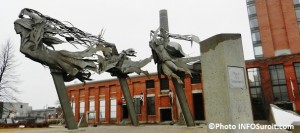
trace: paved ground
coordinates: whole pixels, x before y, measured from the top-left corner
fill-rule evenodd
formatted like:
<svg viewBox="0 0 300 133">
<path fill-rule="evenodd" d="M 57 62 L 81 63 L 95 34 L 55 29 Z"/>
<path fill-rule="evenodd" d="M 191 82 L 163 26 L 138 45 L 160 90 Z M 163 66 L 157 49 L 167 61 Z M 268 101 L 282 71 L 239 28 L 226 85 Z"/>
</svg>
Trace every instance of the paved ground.
<svg viewBox="0 0 300 133">
<path fill-rule="evenodd" d="M 43 128 L 35 128 L 15 129 L 0 129 L 0 132 L 19 133 L 206 133 L 206 128 L 208 128 L 204 125 L 202 125 L 198 126 L 189 128 L 185 126 L 178 126 L 172 125 L 174 126 L 168 125 L 142 125 L 138 127 L 128 126 L 103 126 L 93 127 L 81 128 L 77 130 L 69 131 L 65 128 L 56 126 L 57 127 Z M 253 129 L 254 133 L 289 133 L 289 131 L 283 130 L 254 130 Z"/>
</svg>

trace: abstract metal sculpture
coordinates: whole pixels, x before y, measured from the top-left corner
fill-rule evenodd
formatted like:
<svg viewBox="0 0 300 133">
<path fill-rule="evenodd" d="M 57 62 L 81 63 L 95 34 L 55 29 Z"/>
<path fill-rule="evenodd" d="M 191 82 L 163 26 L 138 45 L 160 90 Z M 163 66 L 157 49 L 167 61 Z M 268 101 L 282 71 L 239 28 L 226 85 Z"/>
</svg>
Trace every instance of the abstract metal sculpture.
<svg viewBox="0 0 300 133">
<path fill-rule="evenodd" d="M 191 35 L 187 35 L 171 34 L 167 32 L 164 28 L 160 27 L 155 31 L 151 31 L 151 39 L 149 43 L 150 47 L 151 48 L 155 63 L 157 63 L 158 67 L 157 66 L 159 78 L 161 74 L 175 78 L 178 82 L 178 83 L 183 84 L 183 82 L 180 78 L 176 73 L 180 72 L 184 72 L 190 75 L 192 70 L 189 69 L 187 62 L 188 59 L 183 59 L 181 58 L 185 56 L 185 54 L 182 49 L 180 44 L 176 42 L 170 42 L 170 38 L 186 40 L 193 42 L 194 41 L 198 43 L 200 42 L 199 38 L 197 36 Z M 157 34 L 159 33 L 159 30 L 161 34 Z M 194 60 L 190 60 L 191 62 Z"/>
<path fill-rule="evenodd" d="M 65 81 L 70 81 L 77 77 L 80 81 L 89 80 L 91 73 L 87 70 L 91 70 L 100 73 L 106 71 L 112 73 L 113 77 L 119 74 L 128 74 L 134 72 L 139 73 L 137 74 L 143 73 L 147 75 L 147 72 L 140 69 L 152 60 L 148 58 L 142 61 L 132 61 L 126 56 L 135 56 L 135 51 L 131 48 L 118 53 L 115 45 L 111 43 L 104 41 L 101 36 L 94 36 L 75 27 L 67 25 L 53 18 L 44 15 L 32 9 L 25 8 L 21 12 L 18 20 L 14 21 L 16 33 L 21 35 L 21 44 L 20 51 L 29 58 L 44 65 L 48 66 L 53 69 L 57 69 L 64 72 Z M 64 43 L 67 41 L 75 46 L 79 44 L 88 48 L 78 52 L 72 52 L 64 50 L 56 51 L 54 45 Z M 66 41 L 59 39 L 56 35 L 65 38 Z M 102 51 L 104 56 L 97 54 L 98 51 Z M 95 60 L 94 55 L 99 58 Z M 53 49 L 49 49 L 50 46 Z M 25 18 L 26 16 L 30 18 Z"/>
<path fill-rule="evenodd" d="M 192 35 L 185 35 L 171 34 L 167 31 L 169 30 L 168 23 L 167 10 L 160 10 L 160 27 L 155 31 L 151 31 L 151 33 L 149 45 L 152 50 L 152 54 L 155 62 L 157 64 L 158 78 L 161 78 L 161 74 L 164 74 L 167 78 L 167 76 L 171 76 L 180 105 L 186 122 L 188 126 L 194 126 L 195 124 L 193 120 L 192 116 L 187 103 L 185 93 L 183 89 L 183 81 L 180 79 L 185 77 L 185 73 L 191 75 L 192 70 L 188 68 L 192 68 L 187 65 L 188 59 L 181 58 L 185 56 L 179 43 L 174 42 L 170 42 L 170 38 L 186 40 L 193 42 L 200 43 L 199 37 Z"/>
<path fill-rule="evenodd" d="M 128 74 L 134 72 L 139 74 L 143 73 L 148 76 L 148 72 L 140 69 L 151 61 L 152 57 L 139 61 L 132 61 L 127 56 L 135 56 L 135 51 L 132 49 L 128 49 L 118 53 L 115 45 L 103 40 L 101 35 L 97 36 L 92 35 L 77 28 L 68 23 L 69 24 L 63 23 L 56 19 L 46 16 L 35 10 L 27 8 L 24 8 L 19 15 L 19 19 L 14 22 L 15 32 L 21 36 L 21 44 L 20 51 L 29 58 L 44 65 L 49 66 L 64 113 L 67 123 L 69 129 L 77 129 L 77 128 L 73 113 L 69 104 L 64 84 L 64 81 L 71 81 L 76 78 L 83 82 L 86 80 L 90 80 L 91 73 L 88 71 L 90 70 L 100 74 L 105 71 L 111 73 L 112 76 L 118 76 L 126 101 L 130 107 L 128 107 L 134 125 L 138 125 L 137 117 L 136 116 L 126 80 Z M 79 46 L 83 46 L 87 48 L 82 51 L 72 52 L 64 50 L 55 50 L 54 45 L 68 42 L 76 47 Z M 101 51 L 104 55 L 99 55 L 97 51 Z"/>
<path fill-rule="evenodd" d="M 24 54 L 29 58 L 44 65 L 49 66 L 50 68 L 59 70 L 63 72 L 65 81 L 69 81 L 77 78 L 82 81 L 88 80 L 91 74 L 86 70 L 92 70 L 97 72 L 98 70 L 97 64 L 96 60 L 87 58 L 93 56 L 98 50 L 96 44 L 101 41 L 104 42 L 101 38 L 92 35 L 82 31 L 75 27 L 67 25 L 53 18 L 44 15 L 32 9 L 25 8 L 20 12 L 19 19 L 14 22 L 16 34 L 20 34 L 21 38 L 21 44 L 20 51 Z M 76 47 L 77 44 L 87 47 L 87 49 L 83 51 L 77 52 L 71 52 L 64 50 L 55 51 L 54 46 L 56 44 L 66 43 L 64 42 L 68 42 L 72 44 Z M 57 36 L 65 38 L 66 41 L 64 41 L 57 37 Z"/>
<path fill-rule="evenodd" d="M 98 45 L 103 53 L 105 58 L 100 57 L 99 56 L 98 61 L 101 66 L 99 67 L 99 71 L 103 72 L 104 71 L 111 73 L 112 76 L 118 76 L 122 75 L 126 77 L 128 76 L 126 75 L 134 72 L 140 75 L 142 73 L 146 75 L 146 76 L 150 76 L 148 72 L 141 69 L 143 67 L 149 63 L 150 61 L 151 63 L 152 56 L 143 60 L 137 61 L 133 61 L 128 57 L 135 57 L 136 52 L 135 51 L 134 49 L 130 48 L 126 50 L 124 50 L 119 53 L 115 45 L 115 44 L 104 42 L 100 42 Z"/>
<path fill-rule="evenodd" d="M 142 73 L 149 77 L 149 75 L 147 71 L 145 71 L 141 70 L 141 68 L 150 62 L 151 62 L 152 56 L 143 60 L 139 61 L 132 61 L 127 57 L 130 56 L 135 56 L 136 52 L 132 49 L 123 50 L 121 53 L 118 53 L 117 49 L 115 45 L 111 43 L 101 43 L 98 45 L 102 45 L 101 48 L 104 54 L 105 58 L 99 58 L 99 61 L 102 66 L 100 68 L 101 71 L 105 71 L 111 73 L 112 76 L 116 76 L 119 80 L 124 97 L 126 101 L 129 114 L 131 118 L 131 120 L 134 126 L 138 126 L 139 124 L 136 113 L 134 107 L 132 99 L 128 86 L 126 79 L 127 78 L 129 73 L 136 72 L 134 73 L 140 74 Z"/>
</svg>

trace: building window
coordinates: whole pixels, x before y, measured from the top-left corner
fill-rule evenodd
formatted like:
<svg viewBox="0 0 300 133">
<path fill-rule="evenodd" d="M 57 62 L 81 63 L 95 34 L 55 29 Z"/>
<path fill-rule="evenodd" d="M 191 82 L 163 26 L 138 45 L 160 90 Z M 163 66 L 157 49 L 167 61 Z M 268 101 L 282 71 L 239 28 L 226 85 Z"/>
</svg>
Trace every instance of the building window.
<svg viewBox="0 0 300 133">
<path fill-rule="evenodd" d="M 298 28 L 300 32 L 300 7 L 296 7 L 298 8 L 295 8 L 296 15 L 298 24 Z"/>
<path fill-rule="evenodd" d="M 260 34 L 257 30 L 257 32 L 252 32 L 251 37 L 252 35 L 252 40 L 253 42 L 260 41 Z"/>
<path fill-rule="evenodd" d="M 136 96 L 136 98 L 134 98 L 134 105 L 136 113 L 137 114 L 141 114 L 141 103 L 140 96 Z"/>
<path fill-rule="evenodd" d="M 100 100 L 100 104 L 99 109 L 100 107 L 99 112 L 99 116 L 100 120 L 103 119 L 105 119 L 105 100 Z"/>
<path fill-rule="evenodd" d="M 254 4 L 248 5 L 248 9 L 247 7 L 248 11 L 248 14 L 249 16 L 255 14 L 256 14 L 256 8 Z"/>
<path fill-rule="evenodd" d="M 261 89 L 262 91 L 261 87 L 262 89 L 261 84 L 261 80 L 259 70 L 258 68 L 251 68 L 246 70 L 248 70 L 248 78 L 250 90 L 250 92 L 252 100 L 255 99 L 255 100 L 260 99 L 262 98 L 262 94 Z"/>
<path fill-rule="evenodd" d="M 300 10 L 298 9 L 296 9 L 296 16 L 299 21 L 300 18 Z"/>
<path fill-rule="evenodd" d="M 270 76 L 271 76 L 271 80 L 273 91 L 274 101 L 286 101 L 290 98 L 288 98 L 287 87 L 283 65 L 281 64 L 276 64 L 278 65 L 273 65 L 269 66 Z"/>
<path fill-rule="evenodd" d="M 89 111 L 95 111 L 95 101 L 94 100 L 90 100 L 89 103 Z"/>
<path fill-rule="evenodd" d="M 254 120 L 265 120 L 267 115 L 266 114 L 265 112 L 264 101 L 262 89 L 261 79 L 260 72 L 259 68 L 249 68 L 248 70 L 247 68 L 248 76 L 249 85 L 252 107 L 253 112 Z"/>
<path fill-rule="evenodd" d="M 89 113 L 88 118 L 91 119 L 95 119 L 95 112 L 94 114 L 95 108 L 95 101 L 94 100 L 90 100 L 89 103 Z"/>
<path fill-rule="evenodd" d="M 201 83 L 201 78 L 200 74 L 192 74 L 191 83 L 192 84 Z"/>
<path fill-rule="evenodd" d="M 155 97 L 147 97 L 147 115 L 155 115 Z"/>
<path fill-rule="evenodd" d="M 117 106 L 116 107 L 117 104 L 116 99 L 111 99 L 110 102 L 110 118 L 115 119 L 116 118 L 116 114 Z"/>
<path fill-rule="evenodd" d="M 263 57 L 263 51 L 262 46 L 254 46 L 254 54 L 255 58 L 262 57 Z"/>
<path fill-rule="evenodd" d="M 296 62 L 298 63 L 294 63 L 294 67 L 297 79 L 298 86 L 298 90 L 300 93 L 300 62 Z"/>
<path fill-rule="evenodd" d="M 85 106 L 85 102 L 84 101 L 80 101 L 80 108 L 79 113 L 81 118 L 84 114 Z"/>
<path fill-rule="evenodd" d="M 258 27 L 258 21 L 256 17 L 254 18 L 253 18 L 249 20 L 251 30 L 252 29 Z"/>
<path fill-rule="evenodd" d="M 163 90 L 169 90 L 169 81 L 167 77 L 165 78 L 160 79 L 160 89 Z"/>
<path fill-rule="evenodd" d="M 255 30 L 257 31 L 252 31 L 252 35 L 251 33 L 253 45 L 254 47 L 253 46 L 255 58 L 258 58 L 263 57 L 263 51 L 260 41 L 260 35 L 259 31 Z"/>
<path fill-rule="evenodd" d="M 75 102 L 72 97 L 71 106 L 72 109 L 74 115 L 75 113 Z"/>
<path fill-rule="evenodd" d="M 146 80 L 146 88 L 148 89 L 155 88 L 154 81 L 155 80 Z"/>
<path fill-rule="evenodd" d="M 261 89 L 260 87 L 251 87 L 250 90 L 252 100 L 255 99 L 261 98 L 261 94 L 262 96 L 261 92 L 262 94 Z"/>
<path fill-rule="evenodd" d="M 299 4 L 300 4 L 300 0 L 292 0 L 294 1 L 294 5 Z"/>
</svg>

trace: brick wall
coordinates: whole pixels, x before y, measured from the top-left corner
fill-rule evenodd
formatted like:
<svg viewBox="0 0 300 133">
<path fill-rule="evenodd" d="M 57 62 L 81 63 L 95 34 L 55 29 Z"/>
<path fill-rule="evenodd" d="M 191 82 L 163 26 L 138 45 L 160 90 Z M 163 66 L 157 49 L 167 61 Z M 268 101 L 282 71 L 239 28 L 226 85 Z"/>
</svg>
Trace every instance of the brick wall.
<svg viewBox="0 0 300 133">
<path fill-rule="evenodd" d="M 290 50 L 291 54 L 295 54 L 300 53 L 300 44 L 299 46 L 300 39 L 297 21 L 296 14 L 295 15 L 294 5 L 292 0 L 256 0 L 255 3 L 257 14 L 259 28 L 264 55 L 265 58 L 274 57 L 276 51 L 286 49 Z"/>
<path fill-rule="evenodd" d="M 120 123 L 123 119 L 123 114 L 122 103 L 119 102 L 124 98 L 118 79 L 111 79 L 113 80 L 100 81 L 88 83 L 84 85 L 80 84 L 75 85 L 67 86 L 68 96 L 69 94 L 70 101 L 74 100 L 76 105 L 75 106 L 75 118 L 77 121 L 80 119 L 79 112 L 79 104 L 80 100 L 85 100 L 85 112 L 89 111 L 89 98 L 92 97 L 95 99 L 95 107 L 96 117 L 95 121 L 88 121 L 91 123 L 108 123 L 106 124 Z M 176 95 L 174 89 L 174 87 L 169 77 L 169 89 L 173 90 L 173 103 L 171 106 L 168 90 L 160 91 L 160 83 L 157 74 L 152 74 L 149 79 L 145 76 L 137 76 L 129 78 L 127 81 L 132 98 L 133 98 L 142 94 L 144 95 L 144 105 L 141 106 L 141 114 L 138 115 L 138 120 L 142 123 L 157 123 L 161 121 L 160 112 L 159 108 L 171 108 L 172 112 L 172 118 L 174 122 L 178 121 L 179 116 L 180 112 L 178 112 L 178 105 L 176 101 Z M 191 108 L 192 115 L 194 116 L 194 113 L 205 113 L 203 112 L 194 112 L 193 107 L 194 107 L 193 103 L 192 92 L 193 90 L 197 90 L 197 92 L 202 92 L 202 87 L 201 83 L 191 84 L 191 80 L 187 75 L 184 81 L 185 81 L 185 90 L 189 107 Z M 155 115 L 147 115 L 147 106 L 146 97 L 149 96 L 155 96 Z M 116 99 L 117 103 L 117 117 L 114 121 L 110 119 L 110 99 Z M 99 99 L 105 99 L 105 120 L 100 122 L 99 115 L 99 105 L 100 107 Z M 145 84 L 146 80 L 154 80 L 154 88 L 146 88 Z M 200 102 L 203 99 L 199 99 Z"/>
</svg>

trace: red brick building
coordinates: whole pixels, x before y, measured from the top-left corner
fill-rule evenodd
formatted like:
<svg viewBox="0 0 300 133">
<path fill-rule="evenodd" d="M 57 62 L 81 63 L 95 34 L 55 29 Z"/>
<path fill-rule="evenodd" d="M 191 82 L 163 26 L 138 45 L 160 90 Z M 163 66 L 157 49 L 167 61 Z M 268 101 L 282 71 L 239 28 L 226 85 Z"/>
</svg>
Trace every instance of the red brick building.
<svg viewBox="0 0 300 133">
<path fill-rule="evenodd" d="M 288 55 L 269 58 L 264 59 L 260 59 L 250 60 L 246 61 L 246 65 L 248 72 L 249 86 L 252 103 L 252 108 L 254 115 L 254 119 L 259 120 L 268 119 L 270 104 L 276 104 L 286 109 L 293 110 L 300 113 L 300 97 L 299 93 L 300 83 L 300 54 L 294 54 L 292 55 Z"/>
<path fill-rule="evenodd" d="M 247 0 L 248 14 L 250 27 L 252 36 L 252 40 L 254 49 L 254 54 L 256 58 L 264 57 L 265 58 L 273 57 L 283 55 L 295 54 L 300 53 L 300 44 L 299 46 L 300 38 L 299 34 L 300 22 L 300 7 L 299 0 Z"/>
<path fill-rule="evenodd" d="M 300 4 L 299 0 L 246 0 L 247 2 L 248 15 L 254 51 L 255 59 L 253 60 L 246 61 L 246 66 L 248 71 L 249 85 L 252 103 L 252 107 L 254 115 L 254 119 L 268 119 L 269 109 L 270 108 L 269 104 L 276 104 L 284 108 L 300 112 L 299 86 L 300 84 L 300 55 L 299 57 L 300 49 L 300 38 L 299 34 L 300 24 Z"/>
<path fill-rule="evenodd" d="M 75 119 L 78 121 L 83 113 L 89 114 L 89 123 L 108 123 L 106 124 L 120 123 L 129 119 L 128 112 L 119 81 L 116 79 L 111 79 L 113 80 L 99 81 L 85 84 L 68 86 L 67 91 L 71 102 L 71 106 L 75 115 Z M 179 104 L 175 94 L 174 87 L 170 78 L 163 78 L 159 80 L 156 74 L 151 74 L 150 79 L 145 76 L 135 76 L 127 80 L 130 91 L 138 117 L 139 123 L 158 123 L 166 121 L 168 122 L 172 121 L 177 122 L 182 119 L 182 116 Z M 194 120 L 204 120 L 203 98 L 200 75 L 193 75 L 192 79 L 187 76 L 184 80 L 185 84 L 185 90 L 188 104 L 191 110 Z"/>
</svg>

